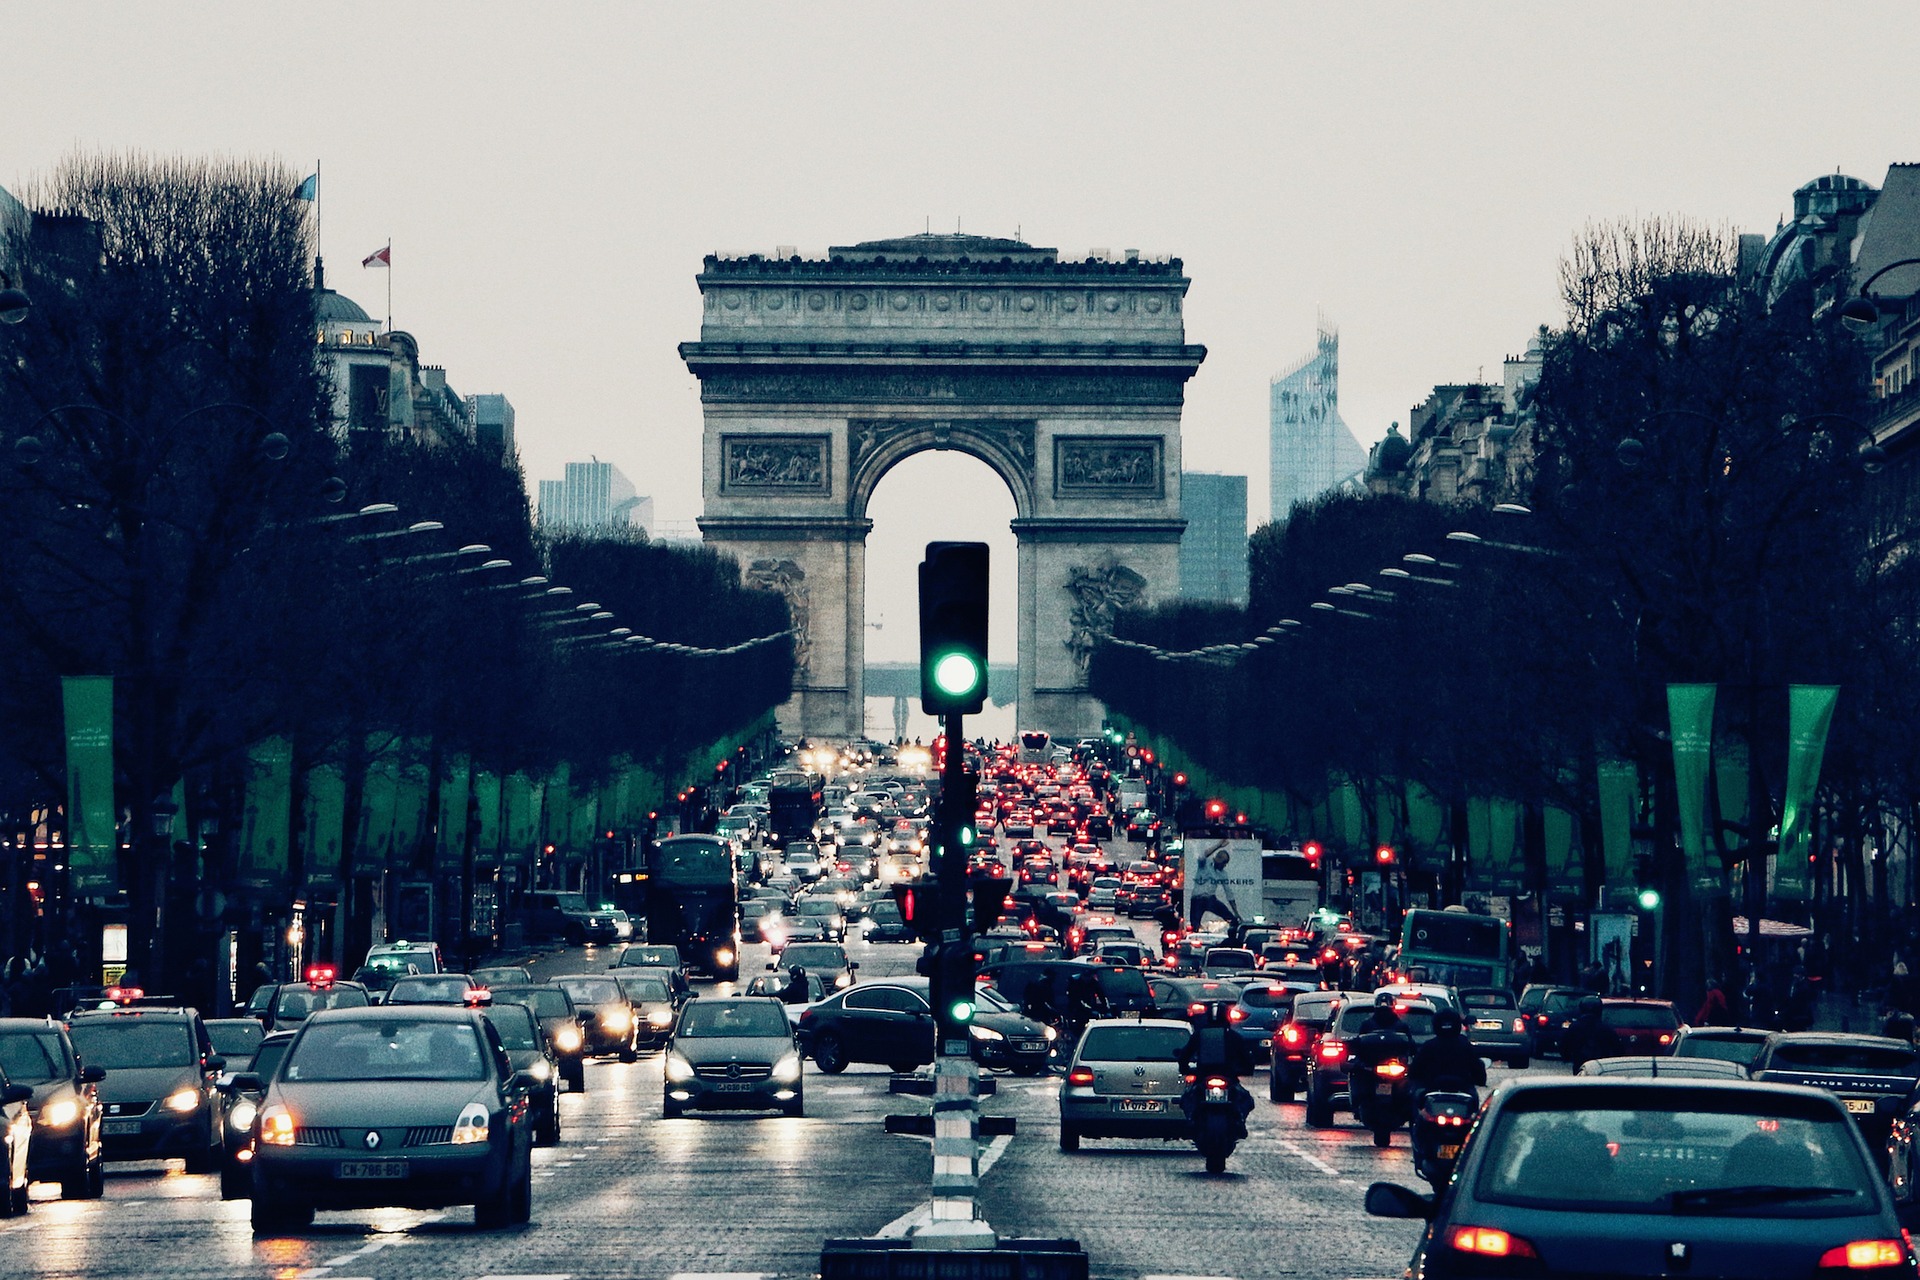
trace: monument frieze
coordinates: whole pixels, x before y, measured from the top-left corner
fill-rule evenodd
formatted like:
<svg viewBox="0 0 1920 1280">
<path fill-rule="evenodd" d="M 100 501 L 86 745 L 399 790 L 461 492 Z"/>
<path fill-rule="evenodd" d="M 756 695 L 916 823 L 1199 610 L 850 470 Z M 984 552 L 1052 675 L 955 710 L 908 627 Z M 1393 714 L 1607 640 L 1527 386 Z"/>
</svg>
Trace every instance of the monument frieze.
<svg viewBox="0 0 1920 1280">
<path fill-rule="evenodd" d="M 724 492 L 752 492 L 770 495 L 787 494 L 825 495 L 831 492 L 829 473 L 831 437 L 824 435 L 722 435 L 721 440 L 721 487 Z"/>
<path fill-rule="evenodd" d="M 1161 438 L 1058 436 L 1054 438 L 1054 488 L 1056 497 L 1161 497 L 1165 493 Z"/>
<path fill-rule="evenodd" d="M 1183 402 L 1183 372 L 1133 374 L 1039 373 L 1018 370 L 936 371 L 913 369 L 824 370 L 711 369 L 702 373 L 701 394 L 705 403 L 892 403 L 933 400 L 964 404 L 1079 405 L 1119 404 L 1180 406 Z"/>
</svg>

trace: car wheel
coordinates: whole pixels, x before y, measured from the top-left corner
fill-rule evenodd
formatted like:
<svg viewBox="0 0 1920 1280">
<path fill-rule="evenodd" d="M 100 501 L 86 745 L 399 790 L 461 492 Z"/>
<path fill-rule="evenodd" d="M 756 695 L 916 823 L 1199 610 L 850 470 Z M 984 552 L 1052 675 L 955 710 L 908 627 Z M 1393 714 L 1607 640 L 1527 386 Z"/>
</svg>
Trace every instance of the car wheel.
<svg viewBox="0 0 1920 1280">
<path fill-rule="evenodd" d="M 511 1209 L 511 1221 L 513 1225 L 527 1225 L 531 1220 L 532 1212 L 532 1195 L 531 1191 L 532 1173 L 530 1154 L 523 1167 L 513 1195 Z"/>
<path fill-rule="evenodd" d="M 663 1098 L 662 1109 L 662 1119 L 674 1119 L 681 1118 L 684 1114 L 684 1104 L 671 1098 Z"/>
<path fill-rule="evenodd" d="M 839 1074 L 847 1068 L 848 1063 L 838 1036 L 831 1032 L 823 1032 L 815 1037 L 813 1048 L 813 1058 L 819 1068 L 829 1074 Z"/>
<path fill-rule="evenodd" d="M 797 1096 L 783 1104 L 782 1111 L 785 1116 L 795 1118 L 803 1118 L 805 1113 L 803 1096 Z"/>
<path fill-rule="evenodd" d="M 1320 1090 L 1309 1083 L 1305 1107 L 1305 1123 L 1307 1127 L 1320 1128 L 1331 1127 L 1334 1122 L 1333 1109 L 1330 1099 L 1323 1097 Z"/>
<path fill-rule="evenodd" d="M 1270 1101 L 1275 1104 L 1290 1104 L 1294 1101 L 1295 1091 L 1290 1084 L 1283 1084 L 1284 1072 L 1276 1069 L 1270 1071 L 1269 1090 Z"/>
<path fill-rule="evenodd" d="M 251 1223 L 254 1234 L 284 1234 L 304 1229 L 312 1224 L 315 1211 L 313 1205 L 297 1204 L 270 1204 L 254 1198 L 251 1210 Z"/>
<path fill-rule="evenodd" d="M 574 1059 L 570 1065 L 563 1068 L 562 1077 L 567 1086 L 569 1092 L 582 1093 L 586 1091 L 584 1063 L 581 1059 Z"/>
<path fill-rule="evenodd" d="M 1382 1128 L 1373 1130 L 1373 1145 L 1378 1148 L 1386 1148 L 1391 1146 L 1392 1138 L 1392 1130 Z"/>
<path fill-rule="evenodd" d="M 534 1143 L 541 1146 L 554 1146 L 559 1143 L 561 1134 L 560 1118 L 556 1099 L 552 1105 L 552 1109 L 540 1125 L 535 1128 Z"/>
<path fill-rule="evenodd" d="M 1511 1069 L 1518 1070 L 1524 1070 L 1528 1068 L 1530 1064 L 1530 1058 L 1526 1055 L 1517 1055 L 1509 1059 L 1507 1064 Z"/>
<path fill-rule="evenodd" d="M 184 1158 L 185 1172 L 189 1174 L 209 1174 L 218 1171 L 224 1152 L 219 1148 L 197 1148 Z"/>
<path fill-rule="evenodd" d="M 624 1063 L 631 1063 L 637 1061 L 638 1057 L 637 1048 L 630 1042 L 620 1048 L 618 1055 L 618 1060 Z"/>
<path fill-rule="evenodd" d="M 84 1165 L 73 1177 L 61 1181 L 61 1195 L 63 1199 L 98 1199 L 104 1194 L 104 1170 L 102 1160 L 96 1159 Z M 247 1185 L 250 1194 L 250 1179 Z"/>
<path fill-rule="evenodd" d="M 889 1063 L 889 1070 L 895 1074 L 911 1074 L 916 1071 L 919 1064 L 911 1061 Z"/>
<path fill-rule="evenodd" d="M 513 1183 L 509 1182 L 496 1193 L 474 1204 L 474 1222 L 477 1229 L 484 1230 L 500 1230 L 512 1224 L 513 1201 L 516 1189 Z"/>
<path fill-rule="evenodd" d="M 29 1184 L 24 1183 L 18 1187 L 9 1188 L 6 1198 L 7 1216 L 19 1217 L 28 1213 L 30 1206 Z"/>
<path fill-rule="evenodd" d="M 220 1180 L 221 1200 L 226 1201 L 250 1198 L 252 1193 L 252 1182 L 250 1166 L 235 1163 L 224 1166 L 221 1171 Z"/>
<path fill-rule="evenodd" d="M 1062 1123 L 1059 1136 L 1059 1144 L 1061 1151 L 1069 1153 L 1077 1152 L 1080 1147 L 1080 1133 L 1068 1124 Z"/>
</svg>

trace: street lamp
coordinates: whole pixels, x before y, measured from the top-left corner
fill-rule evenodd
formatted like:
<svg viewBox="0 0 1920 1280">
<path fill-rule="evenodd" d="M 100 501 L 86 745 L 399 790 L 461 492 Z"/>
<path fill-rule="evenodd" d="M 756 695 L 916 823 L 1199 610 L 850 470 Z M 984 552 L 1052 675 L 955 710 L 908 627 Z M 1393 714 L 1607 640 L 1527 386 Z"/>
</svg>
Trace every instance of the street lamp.
<svg viewBox="0 0 1920 1280">
<path fill-rule="evenodd" d="M 1881 319 L 1881 311 L 1878 303 L 1890 299 L 1878 298 L 1871 294 L 1872 285 L 1890 271 L 1903 266 L 1920 265 L 1920 258 L 1903 258 L 1887 264 L 1874 272 L 1860 287 L 1859 292 L 1841 305 L 1838 310 L 1838 315 L 1844 324 L 1857 331 L 1871 327 Z"/>
<path fill-rule="evenodd" d="M 0 324 L 18 325 L 26 319 L 32 307 L 32 301 L 25 292 L 14 286 L 10 276 L 0 270 L 0 294 Z"/>
</svg>

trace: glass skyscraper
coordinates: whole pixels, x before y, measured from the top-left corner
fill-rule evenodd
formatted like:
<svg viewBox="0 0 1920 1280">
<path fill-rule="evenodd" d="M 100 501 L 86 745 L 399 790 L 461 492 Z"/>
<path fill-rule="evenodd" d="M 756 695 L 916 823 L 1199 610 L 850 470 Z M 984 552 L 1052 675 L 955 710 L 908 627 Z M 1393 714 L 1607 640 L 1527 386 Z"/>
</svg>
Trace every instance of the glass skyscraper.
<svg viewBox="0 0 1920 1280">
<path fill-rule="evenodd" d="M 1324 323 L 1319 326 L 1316 349 L 1270 383 L 1270 507 L 1273 520 L 1285 520 L 1293 506 L 1337 487 L 1363 470 L 1367 454 L 1338 414 L 1338 332 Z"/>
<path fill-rule="evenodd" d="M 1247 603 L 1249 579 L 1247 518 L 1248 502 L 1247 476 L 1185 472 L 1181 473 L 1182 514 L 1187 522 L 1179 547 L 1180 593 L 1184 599 L 1238 605 Z"/>
</svg>

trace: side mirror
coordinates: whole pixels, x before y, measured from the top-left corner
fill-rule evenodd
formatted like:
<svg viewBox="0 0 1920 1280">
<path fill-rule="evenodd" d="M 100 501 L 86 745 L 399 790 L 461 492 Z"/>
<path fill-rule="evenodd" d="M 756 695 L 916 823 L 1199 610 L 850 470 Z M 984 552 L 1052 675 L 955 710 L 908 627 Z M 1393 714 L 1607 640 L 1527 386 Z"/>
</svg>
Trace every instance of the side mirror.
<svg viewBox="0 0 1920 1280">
<path fill-rule="evenodd" d="M 205 1059 L 205 1070 L 216 1073 L 224 1071 L 226 1064 L 225 1056 L 218 1055 L 211 1055 Z"/>
<path fill-rule="evenodd" d="M 1369 1186 L 1364 1198 L 1364 1207 L 1370 1215 L 1384 1218 L 1430 1220 L 1435 1214 L 1436 1204 L 1434 1199 L 1397 1184 L 1385 1182 L 1375 1182 Z"/>
<path fill-rule="evenodd" d="M 594 1019 L 594 1014 L 590 1011 L 584 1010 L 576 1013 L 575 1019 L 583 1028 L 591 1025 Z"/>
<path fill-rule="evenodd" d="M 520 1093 L 533 1092 L 538 1086 L 538 1081 L 532 1074 L 521 1071 L 516 1071 L 506 1080 L 505 1087 L 509 1092 Z"/>
<path fill-rule="evenodd" d="M 30 1087 L 23 1084 L 7 1084 L 0 1092 L 0 1105 L 9 1105 L 31 1101 L 33 1091 Z"/>
<path fill-rule="evenodd" d="M 242 1092 L 263 1093 L 265 1089 L 264 1079 L 257 1073 L 251 1072 L 243 1072 L 232 1075 L 229 1086 L 232 1091 L 238 1093 Z"/>
<path fill-rule="evenodd" d="M 83 1065 L 78 1076 L 81 1084 L 97 1084 L 106 1078 L 106 1072 L 103 1067 L 92 1064 Z"/>
</svg>

